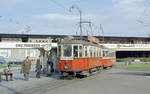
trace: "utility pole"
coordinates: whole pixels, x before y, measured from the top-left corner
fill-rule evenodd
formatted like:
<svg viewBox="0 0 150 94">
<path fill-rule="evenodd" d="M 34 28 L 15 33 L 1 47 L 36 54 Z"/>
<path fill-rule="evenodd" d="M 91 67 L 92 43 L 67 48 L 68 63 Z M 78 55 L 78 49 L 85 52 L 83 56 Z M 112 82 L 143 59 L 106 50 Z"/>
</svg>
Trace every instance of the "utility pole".
<svg viewBox="0 0 150 94">
<path fill-rule="evenodd" d="M 79 8 L 80 16 L 80 36 L 82 40 L 82 12 Z"/>
<path fill-rule="evenodd" d="M 103 40 L 103 44 L 104 42 L 104 33 L 102 25 L 100 23 L 100 29 L 102 32 Z"/>
</svg>

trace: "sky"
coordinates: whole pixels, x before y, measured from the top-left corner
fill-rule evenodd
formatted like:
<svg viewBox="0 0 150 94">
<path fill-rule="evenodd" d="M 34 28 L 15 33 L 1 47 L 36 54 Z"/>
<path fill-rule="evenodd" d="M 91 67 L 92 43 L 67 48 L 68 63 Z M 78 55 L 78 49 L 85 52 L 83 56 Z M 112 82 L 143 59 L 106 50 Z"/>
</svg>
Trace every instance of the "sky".
<svg viewBox="0 0 150 94">
<path fill-rule="evenodd" d="M 150 0 L 0 0 L 0 33 L 17 34 L 37 34 L 60 35 L 78 35 L 80 34 L 79 27 L 79 10 L 83 11 L 82 12 L 82 20 L 85 21 L 91 22 L 91 24 L 86 23 L 82 24 L 83 28 L 83 35 L 91 34 L 92 35 L 101 36 L 103 35 L 102 30 L 103 27 L 104 36 L 117 36 L 140 37 L 149 37 L 150 35 L 150 19 L 149 21 L 150 16 L 149 12 L 150 6 Z M 69 9 L 70 9 L 72 5 L 76 6 L 70 12 Z M 100 26 L 101 23 L 101 28 Z"/>
</svg>

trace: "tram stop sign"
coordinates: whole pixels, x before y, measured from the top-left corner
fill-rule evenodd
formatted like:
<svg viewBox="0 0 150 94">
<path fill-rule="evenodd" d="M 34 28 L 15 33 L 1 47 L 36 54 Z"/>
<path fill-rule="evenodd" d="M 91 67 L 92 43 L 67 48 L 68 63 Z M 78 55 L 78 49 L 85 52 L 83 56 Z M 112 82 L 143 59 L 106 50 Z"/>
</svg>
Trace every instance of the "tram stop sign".
<svg viewBox="0 0 150 94">
<path fill-rule="evenodd" d="M 50 44 L 46 44 L 44 47 L 45 52 L 46 51 L 50 51 L 51 49 L 51 45 Z"/>
</svg>

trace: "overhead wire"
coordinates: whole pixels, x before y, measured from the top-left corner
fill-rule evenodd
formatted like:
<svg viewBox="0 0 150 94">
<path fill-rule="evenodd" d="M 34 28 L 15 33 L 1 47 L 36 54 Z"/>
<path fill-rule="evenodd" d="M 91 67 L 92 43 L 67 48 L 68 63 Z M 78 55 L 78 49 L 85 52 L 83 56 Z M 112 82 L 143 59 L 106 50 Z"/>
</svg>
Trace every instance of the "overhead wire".
<svg viewBox="0 0 150 94">
<path fill-rule="evenodd" d="M 149 1 L 148 3 L 144 9 L 143 13 L 142 13 L 140 17 L 139 15 L 139 19 L 143 18 L 141 17 L 144 16 L 149 7 L 150 3 Z"/>
<path fill-rule="evenodd" d="M 150 6 L 150 2 L 148 2 L 148 3 L 145 7 L 143 12 L 142 13 L 139 17 L 137 21 L 142 24 L 150 24 L 150 23 L 145 23 L 143 19 L 145 17 L 143 16 L 147 14 L 146 13 Z M 148 1 L 150 0 L 146 0 Z"/>
<path fill-rule="evenodd" d="M 57 5 L 65 10 L 69 11 L 69 9 L 60 3 L 56 2 L 58 1 L 52 0 L 48 0 L 50 1 Z"/>
</svg>

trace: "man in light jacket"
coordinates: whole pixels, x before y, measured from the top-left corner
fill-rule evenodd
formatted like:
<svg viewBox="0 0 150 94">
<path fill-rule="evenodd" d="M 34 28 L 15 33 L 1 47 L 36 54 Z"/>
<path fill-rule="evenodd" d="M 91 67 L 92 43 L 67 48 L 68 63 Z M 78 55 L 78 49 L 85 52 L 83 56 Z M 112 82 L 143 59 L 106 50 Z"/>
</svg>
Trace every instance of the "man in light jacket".
<svg viewBox="0 0 150 94">
<path fill-rule="evenodd" d="M 22 64 L 21 74 L 22 72 L 24 74 L 24 78 L 25 80 L 29 80 L 29 75 L 31 67 L 31 59 L 30 61 L 29 57 L 28 55 Z"/>
</svg>

